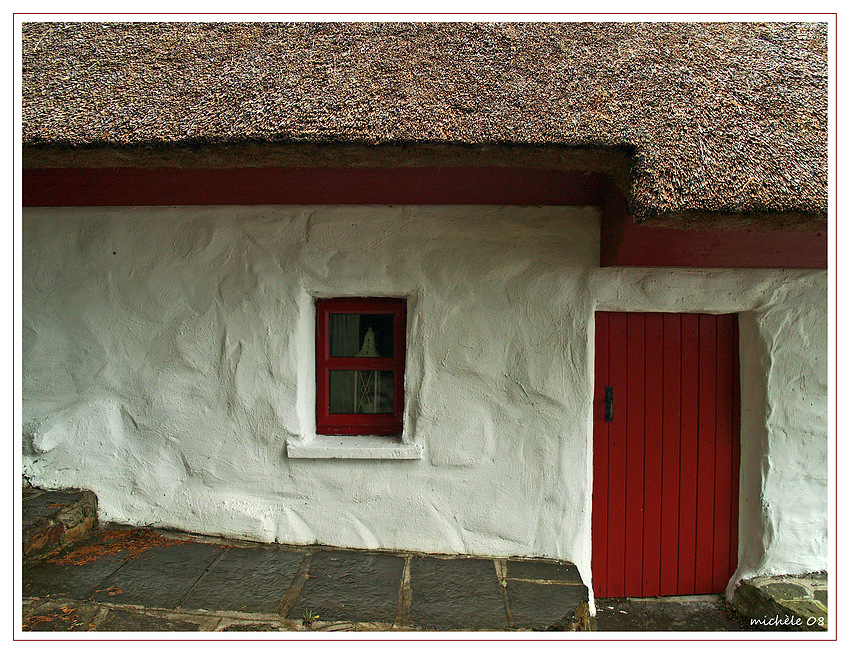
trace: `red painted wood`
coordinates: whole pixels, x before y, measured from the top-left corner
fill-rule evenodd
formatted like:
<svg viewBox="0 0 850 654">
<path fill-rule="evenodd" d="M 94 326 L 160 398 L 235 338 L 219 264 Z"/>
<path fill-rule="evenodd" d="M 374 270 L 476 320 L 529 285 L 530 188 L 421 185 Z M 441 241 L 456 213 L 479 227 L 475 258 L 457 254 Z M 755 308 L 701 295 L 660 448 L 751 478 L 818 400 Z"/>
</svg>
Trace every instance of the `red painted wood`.
<svg viewBox="0 0 850 654">
<path fill-rule="evenodd" d="M 629 212 L 626 198 L 620 190 L 613 184 L 609 184 L 608 188 L 603 195 L 601 208 L 600 251 L 600 266 L 604 267 L 617 265 L 618 258 L 626 228 L 633 222 Z"/>
<path fill-rule="evenodd" d="M 663 348 L 663 409 L 662 496 L 661 519 L 662 524 L 661 543 L 661 574 L 659 595 L 666 596 L 677 594 L 678 590 L 680 458 L 681 418 L 681 316 L 677 314 L 663 314 L 664 343 Z"/>
<path fill-rule="evenodd" d="M 609 481 L 608 474 L 608 424 L 604 419 L 604 388 L 609 378 L 609 312 L 598 312 L 595 318 L 595 363 L 593 421 L 593 466 L 594 472 L 592 502 L 606 507 L 609 501 L 608 492 Z M 599 596 L 604 596 L 607 591 L 607 565 L 608 547 L 607 512 L 599 511 L 592 511 L 591 533 L 592 537 L 592 561 L 594 593 Z"/>
<path fill-rule="evenodd" d="M 691 594 L 695 586 L 696 564 L 696 529 L 697 507 L 698 447 L 699 317 L 691 314 L 684 314 L 682 318 L 682 359 L 680 479 L 679 556 L 679 567 L 678 594 Z"/>
<path fill-rule="evenodd" d="M 646 315 L 645 350 L 646 354 L 645 377 L 644 496 L 643 565 L 642 596 L 660 595 L 661 545 L 661 514 L 662 508 L 663 392 L 664 388 L 663 369 L 663 315 L 659 313 L 650 313 Z"/>
<path fill-rule="evenodd" d="M 397 435 L 402 433 L 403 421 L 406 318 L 406 303 L 403 299 L 389 298 L 335 298 L 316 300 L 316 370 L 317 386 L 316 405 L 317 433 L 332 435 Z M 331 313 L 393 313 L 394 352 L 392 357 L 374 358 L 330 357 L 329 321 Z M 331 414 L 329 408 L 330 371 L 335 370 L 393 370 L 394 410 L 392 414 Z"/>
<path fill-rule="evenodd" d="M 488 204 L 511 205 L 599 205 L 605 188 L 610 184 L 609 178 L 597 173 L 501 167 L 326 168 L 241 167 L 214 169 L 158 168 L 62 168 L 24 169 L 22 176 L 23 206 L 127 206 L 305 204 Z"/>
<path fill-rule="evenodd" d="M 739 402 L 736 317 L 692 314 L 608 314 L 597 314 L 594 426 L 594 491 L 592 511 L 594 591 L 599 597 L 647 596 L 722 592 L 736 566 Z M 603 459 L 605 430 L 598 424 L 603 416 L 603 388 L 614 385 L 614 422 L 607 424 L 607 468 Z M 619 410 L 618 398 L 625 394 L 626 410 Z M 608 348 L 604 344 L 607 324 Z"/>
<path fill-rule="evenodd" d="M 741 402 L 740 377 L 738 373 L 740 369 L 739 354 L 739 326 L 737 316 L 733 322 L 733 375 L 734 389 L 733 393 L 732 440 L 732 469 L 730 535 L 730 559 L 728 573 L 729 578 L 733 575 L 737 567 L 738 559 L 738 542 L 739 514 L 740 446 Z"/>
<path fill-rule="evenodd" d="M 645 315 L 638 313 L 629 313 L 627 317 L 628 330 L 627 335 L 627 457 L 628 463 L 626 475 L 626 560 L 625 591 L 627 596 L 640 596 L 642 592 L 644 485 L 644 469 L 645 363 Z"/>
<path fill-rule="evenodd" d="M 716 403 L 716 427 L 714 521 L 714 555 L 712 565 L 712 588 L 725 586 L 729 578 L 731 516 L 733 496 L 731 480 L 733 475 L 732 452 L 733 445 L 732 422 L 734 411 L 734 361 L 735 343 L 733 342 L 735 317 L 731 315 L 722 315 L 717 317 L 717 354 Z"/>
<path fill-rule="evenodd" d="M 602 249 L 599 263 L 603 266 L 642 266 L 687 267 L 806 268 L 825 269 L 827 265 L 827 231 L 808 232 L 778 231 L 683 230 L 637 225 L 614 192 L 603 197 L 602 212 L 601 239 Z"/>
<path fill-rule="evenodd" d="M 609 355 L 609 381 L 614 390 L 614 421 L 609 424 L 609 455 L 608 524 L 607 528 L 608 534 L 607 597 L 625 597 L 626 545 L 626 514 L 627 436 L 626 427 L 629 421 L 626 378 L 627 366 L 627 327 L 626 314 L 613 312 L 610 316 L 609 332 L 610 336 Z"/>
<path fill-rule="evenodd" d="M 713 579 L 712 567 L 713 563 L 715 492 L 716 423 L 717 319 L 715 315 L 699 315 L 699 400 L 698 469 L 696 566 L 695 593 L 706 594 L 711 592 Z"/>
<path fill-rule="evenodd" d="M 634 230 L 628 231 L 623 235 L 623 245 L 616 266 L 652 266 L 712 268 L 721 267 L 744 268 L 800 268 L 825 269 L 827 265 L 827 232 L 801 232 L 781 231 L 765 232 L 747 231 L 673 230 L 634 226 Z"/>
</svg>

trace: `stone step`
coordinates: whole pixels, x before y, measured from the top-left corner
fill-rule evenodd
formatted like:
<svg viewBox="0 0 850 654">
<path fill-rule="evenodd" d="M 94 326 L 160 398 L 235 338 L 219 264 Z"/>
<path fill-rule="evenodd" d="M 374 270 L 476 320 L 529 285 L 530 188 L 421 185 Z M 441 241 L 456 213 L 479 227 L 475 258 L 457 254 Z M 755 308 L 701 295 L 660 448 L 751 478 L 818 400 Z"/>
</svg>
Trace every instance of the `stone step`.
<svg viewBox="0 0 850 654">
<path fill-rule="evenodd" d="M 90 532 L 97 524 L 97 498 L 93 492 L 79 489 L 49 490 L 30 487 L 23 490 L 22 512 L 23 554 L 25 560 L 40 558 L 60 546 L 75 540 Z"/>
</svg>

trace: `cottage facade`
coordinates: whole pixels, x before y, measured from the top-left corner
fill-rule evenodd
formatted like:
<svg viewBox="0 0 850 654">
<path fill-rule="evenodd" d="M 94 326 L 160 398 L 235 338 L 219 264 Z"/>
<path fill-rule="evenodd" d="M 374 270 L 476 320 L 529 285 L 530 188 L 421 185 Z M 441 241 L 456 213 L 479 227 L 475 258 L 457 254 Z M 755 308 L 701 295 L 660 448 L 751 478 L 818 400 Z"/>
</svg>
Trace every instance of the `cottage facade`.
<svg viewBox="0 0 850 654">
<path fill-rule="evenodd" d="M 828 558 L 826 180 L 826 29 L 819 25 L 532 24 L 528 25 L 81 25 L 24 25 L 23 318 L 23 471 L 38 486 L 92 488 L 104 520 L 266 541 L 510 556 L 543 556 L 573 561 L 598 596 L 730 591 L 741 577 L 826 570 Z M 725 91 L 711 97 L 703 87 L 718 83 Z M 81 64 L 100 52 L 93 73 Z M 756 72 L 744 64 L 770 56 Z"/>
</svg>

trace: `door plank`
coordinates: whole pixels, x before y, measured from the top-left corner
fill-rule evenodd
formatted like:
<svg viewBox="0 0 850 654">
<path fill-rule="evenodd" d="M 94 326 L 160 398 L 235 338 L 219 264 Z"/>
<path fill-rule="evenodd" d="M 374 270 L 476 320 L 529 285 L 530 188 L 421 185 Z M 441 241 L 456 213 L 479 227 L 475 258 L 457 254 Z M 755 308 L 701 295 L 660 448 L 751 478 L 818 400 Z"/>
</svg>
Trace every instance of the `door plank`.
<svg viewBox="0 0 850 654">
<path fill-rule="evenodd" d="M 644 490 L 643 539 L 643 563 L 642 596 L 660 595 L 662 482 L 662 467 L 663 393 L 664 385 L 663 372 L 663 315 L 659 313 L 650 313 L 646 315 L 645 351 L 646 355 L 645 380 Z"/>
<path fill-rule="evenodd" d="M 696 573 L 694 592 L 698 594 L 706 594 L 712 591 L 712 575 L 714 531 L 715 440 L 716 418 L 717 320 L 715 315 L 699 315 L 699 400 L 697 506 Z"/>
<path fill-rule="evenodd" d="M 644 485 L 645 367 L 645 314 L 631 313 L 627 315 L 627 436 L 626 503 L 626 555 L 625 592 L 628 597 L 639 597 L 642 592 Z"/>
<path fill-rule="evenodd" d="M 692 593 L 695 585 L 696 557 L 697 482 L 698 476 L 698 434 L 699 326 L 698 316 L 691 314 L 682 315 L 682 355 L 681 416 L 680 492 L 678 588 L 677 594 Z"/>
<path fill-rule="evenodd" d="M 733 440 L 732 429 L 734 396 L 733 365 L 734 344 L 733 340 L 734 316 L 724 315 L 717 318 L 717 345 L 716 414 L 716 442 L 714 498 L 714 555 L 712 565 L 712 590 L 725 585 L 729 578 L 728 569 L 730 554 L 730 530 L 732 495 L 731 479 L 733 474 L 732 457 Z"/>
<path fill-rule="evenodd" d="M 661 556 L 664 563 L 661 570 L 660 595 L 677 595 L 678 587 L 679 528 L 679 497 L 681 414 L 680 410 L 682 381 L 681 376 L 681 316 L 677 314 L 663 314 L 664 339 L 663 354 L 663 387 L 664 395 L 662 471 L 662 515 Z"/>
<path fill-rule="evenodd" d="M 609 379 L 609 324 L 610 314 L 606 312 L 598 312 L 595 318 L 595 358 L 593 416 L 593 486 L 592 499 L 593 507 L 607 507 L 609 502 L 608 489 L 608 445 L 609 435 L 608 424 L 604 419 L 604 389 Z M 592 540 L 592 562 L 594 593 L 598 596 L 603 596 L 607 591 L 607 557 L 608 553 L 607 508 L 604 510 L 592 510 L 591 536 Z"/>
<path fill-rule="evenodd" d="M 614 389 L 614 420 L 609 425 L 609 472 L 608 538 L 607 591 L 609 597 L 623 597 L 625 588 L 626 550 L 625 542 L 626 524 L 626 476 L 627 472 L 626 439 L 626 426 L 628 422 L 628 406 L 626 400 L 626 337 L 627 333 L 626 314 L 615 313 L 610 316 L 609 381 Z"/>
<path fill-rule="evenodd" d="M 730 556 L 728 577 L 732 578 L 737 568 L 738 557 L 739 497 L 740 462 L 740 432 L 741 418 L 740 414 L 741 406 L 739 347 L 739 324 L 736 316 L 733 325 L 733 341 L 734 345 L 733 354 L 733 403 L 732 436 L 733 440 L 732 453 L 731 498 L 732 496 L 730 526 Z"/>
</svg>

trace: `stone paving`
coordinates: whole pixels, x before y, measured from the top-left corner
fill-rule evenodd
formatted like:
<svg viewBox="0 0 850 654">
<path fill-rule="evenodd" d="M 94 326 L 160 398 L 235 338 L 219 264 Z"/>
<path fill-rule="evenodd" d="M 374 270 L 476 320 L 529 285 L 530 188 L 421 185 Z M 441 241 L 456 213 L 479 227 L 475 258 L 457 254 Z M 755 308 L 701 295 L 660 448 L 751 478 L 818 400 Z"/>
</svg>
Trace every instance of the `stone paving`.
<svg viewBox="0 0 850 654">
<path fill-rule="evenodd" d="M 826 573 L 749 579 L 737 587 L 731 607 L 719 596 L 596 600 L 597 615 L 589 616 L 588 593 L 573 563 L 539 559 L 504 559 L 256 544 L 142 529 L 116 528 L 89 533 L 96 527 L 96 497 L 88 491 L 48 491 L 24 487 L 23 631 L 229 631 L 504 630 L 613 631 L 825 631 L 827 627 L 828 584 Z"/>
<path fill-rule="evenodd" d="M 743 581 L 736 590 L 733 600 L 734 607 L 749 620 L 758 630 L 819 631 L 826 631 L 828 627 L 828 575 L 824 572 L 801 575 L 790 575 L 752 578 Z"/>
<path fill-rule="evenodd" d="M 23 631 L 138 631 L 431 630 L 439 631 L 576 630 L 591 629 L 586 590 L 574 565 L 551 560 L 501 559 L 254 544 L 148 530 L 116 528 L 98 532 L 39 560 L 25 564 L 23 572 Z"/>
<path fill-rule="evenodd" d="M 598 631 L 640 632 L 657 631 L 701 632 L 714 631 L 752 631 L 748 621 L 738 614 L 718 595 L 701 595 L 672 597 L 616 599 L 596 599 L 596 622 Z"/>
<path fill-rule="evenodd" d="M 735 591 L 732 603 L 727 603 L 723 597 L 715 595 L 617 599 L 596 599 L 596 622 L 598 631 L 754 631 L 763 632 L 828 631 L 828 583 L 826 573 L 812 573 L 807 575 L 762 577 L 743 580 Z"/>
</svg>

